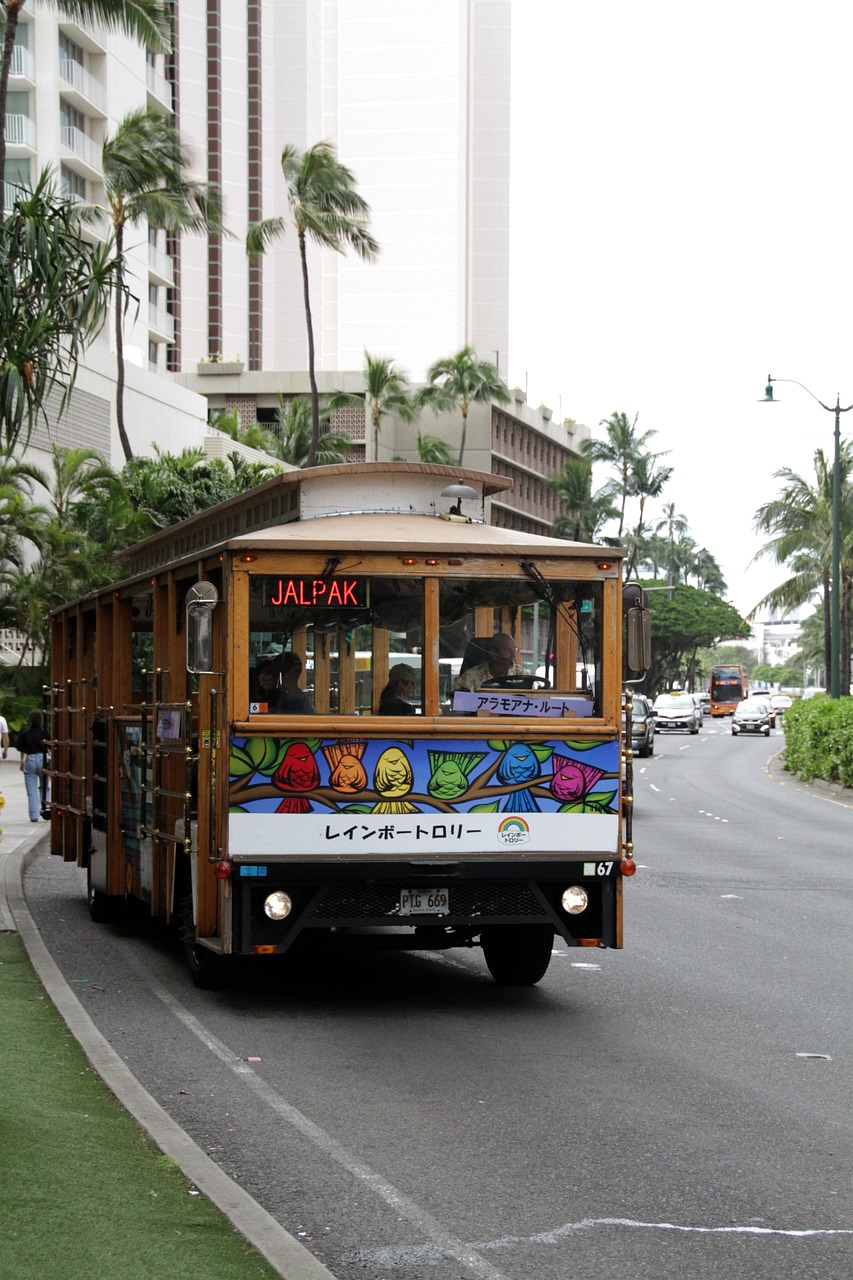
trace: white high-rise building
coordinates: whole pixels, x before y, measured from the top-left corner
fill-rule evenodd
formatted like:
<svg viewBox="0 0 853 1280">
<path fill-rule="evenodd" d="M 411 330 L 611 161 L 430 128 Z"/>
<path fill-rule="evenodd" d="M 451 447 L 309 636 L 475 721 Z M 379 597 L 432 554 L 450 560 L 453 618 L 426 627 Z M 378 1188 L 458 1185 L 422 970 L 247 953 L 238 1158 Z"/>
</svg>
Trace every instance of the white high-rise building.
<svg viewBox="0 0 853 1280">
<path fill-rule="evenodd" d="M 176 108 L 182 132 L 223 192 L 226 222 L 234 237 L 208 246 L 186 237 L 182 246 L 181 369 L 208 355 L 241 356 L 249 370 L 297 370 L 307 365 L 301 273 L 292 229 L 253 268 L 243 253 L 246 227 L 260 218 L 288 214 L 279 157 L 286 143 L 302 150 L 323 139 L 333 143 L 372 210 L 371 228 L 382 249 L 378 261 L 366 265 L 354 255 L 311 249 L 311 296 L 319 370 L 360 370 L 365 352 L 393 357 L 417 380 L 434 360 L 469 344 L 507 370 L 509 237 L 510 0 L 250 0 L 241 6 L 212 6 L 199 0 L 179 0 L 175 60 Z"/>
<path fill-rule="evenodd" d="M 260 260 L 248 260 L 243 246 L 250 222 L 287 212 L 279 157 L 287 142 L 303 149 L 320 140 L 332 141 L 372 209 L 372 229 L 382 249 L 376 264 L 311 247 L 311 286 L 318 369 L 332 375 L 363 368 L 364 352 L 392 357 L 417 381 L 431 362 L 470 344 L 506 373 L 508 354 L 510 0 L 247 0 L 239 6 L 205 0 L 174 0 L 174 49 L 166 57 L 143 50 L 129 38 L 66 19 L 47 5 L 21 11 L 7 110 L 6 204 L 14 182 L 34 182 L 43 165 L 52 164 L 65 191 L 77 199 L 103 203 L 101 144 L 128 111 L 145 105 L 171 112 L 194 157 L 194 174 L 222 189 L 228 235 L 171 239 L 137 225 L 126 233 L 127 256 L 136 302 L 126 315 L 127 419 L 134 451 L 147 452 L 152 441 L 174 449 L 203 431 L 204 407 L 187 387 L 155 382 L 149 374 L 191 373 L 211 357 L 241 360 L 248 371 L 298 371 L 306 369 L 306 334 L 299 260 L 292 230 Z M 114 425 L 113 342 L 110 325 L 89 355 L 78 386 L 94 399 L 83 415 L 94 424 L 88 441 L 120 461 Z"/>
</svg>

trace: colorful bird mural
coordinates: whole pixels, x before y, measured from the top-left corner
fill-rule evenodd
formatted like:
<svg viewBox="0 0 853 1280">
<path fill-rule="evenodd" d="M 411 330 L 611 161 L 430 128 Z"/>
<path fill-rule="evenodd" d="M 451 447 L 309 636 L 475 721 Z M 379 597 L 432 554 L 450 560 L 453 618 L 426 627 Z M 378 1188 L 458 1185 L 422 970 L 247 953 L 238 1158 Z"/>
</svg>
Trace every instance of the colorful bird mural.
<svg viewBox="0 0 853 1280">
<path fill-rule="evenodd" d="M 604 770 L 590 764 L 555 754 L 553 758 L 553 776 L 549 787 L 557 799 L 564 802 L 579 801 L 585 797 L 604 774 Z"/>
<path fill-rule="evenodd" d="M 540 761 L 530 746 L 524 743 L 516 742 L 506 750 L 497 768 L 496 775 L 500 782 L 513 784 L 532 781 L 540 774 Z M 514 792 L 507 797 L 502 807 L 503 812 L 535 812 L 540 810 L 534 798 L 527 789 Z"/>
<path fill-rule="evenodd" d="M 329 784 L 334 790 L 349 794 L 361 792 L 367 785 L 367 774 L 362 761 L 366 746 L 366 741 L 342 741 L 325 746 L 322 749 L 330 768 Z"/>
<path fill-rule="evenodd" d="M 374 772 L 374 788 L 384 798 L 374 806 L 372 812 L 380 814 L 405 813 L 417 812 L 416 807 L 409 802 L 399 799 L 411 791 L 414 780 L 412 766 L 403 751 L 397 747 L 388 747 L 379 757 Z"/>
<path fill-rule="evenodd" d="M 289 745 L 281 762 L 272 780 L 275 787 L 281 791 L 300 792 L 311 791 L 319 785 L 320 777 L 318 766 L 313 754 L 305 742 L 297 742 Z M 311 811 L 311 803 L 303 796 L 285 796 L 275 812 L 282 813 L 307 813 Z"/>
<path fill-rule="evenodd" d="M 427 788 L 428 793 L 436 798 L 449 801 L 460 797 L 468 790 L 470 773 L 485 757 L 485 753 L 428 751 L 431 776 Z"/>
</svg>

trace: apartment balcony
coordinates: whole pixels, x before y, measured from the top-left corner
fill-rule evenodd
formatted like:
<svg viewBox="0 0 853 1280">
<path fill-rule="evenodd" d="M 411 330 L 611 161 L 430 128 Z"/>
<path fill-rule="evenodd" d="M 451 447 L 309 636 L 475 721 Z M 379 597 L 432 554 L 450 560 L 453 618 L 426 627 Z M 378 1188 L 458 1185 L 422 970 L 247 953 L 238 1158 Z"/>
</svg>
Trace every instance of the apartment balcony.
<svg viewBox="0 0 853 1280">
<path fill-rule="evenodd" d="M 61 130 L 62 154 L 62 162 L 87 178 L 99 181 L 103 179 L 102 156 L 102 147 L 85 133 L 73 126 L 63 126 Z"/>
<path fill-rule="evenodd" d="M 78 22 L 72 17 L 64 14 L 60 16 L 58 26 L 60 31 L 69 36 L 73 42 L 83 49 L 91 53 L 104 54 L 107 50 L 107 30 L 99 21 L 88 17 L 83 21 Z"/>
<path fill-rule="evenodd" d="M 173 110 L 173 101 L 172 86 L 156 68 L 148 63 L 147 68 L 147 91 L 149 99 L 149 106 L 153 108 L 162 108 L 171 114 Z"/>
<path fill-rule="evenodd" d="M 23 80 L 33 85 L 36 83 L 35 60 L 30 50 L 18 45 L 13 46 L 10 73 L 10 87 L 16 87 L 13 82 L 17 80 Z"/>
<path fill-rule="evenodd" d="M 3 187 L 3 209 L 6 214 L 13 208 L 15 200 L 19 198 L 24 193 L 24 189 L 20 186 L 16 184 L 8 182 L 4 182 Z"/>
<path fill-rule="evenodd" d="M 173 343 L 175 335 L 175 325 L 174 318 L 166 311 L 149 303 L 148 312 L 148 325 L 150 337 L 153 341 Z"/>
<path fill-rule="evenodd" d="M 173 260 L 165 253 L 149 242 L 148 251 L 149 277 L 150 283 L 155 283 L 159 286 L 171 286 L 174 282 Z"/>
<path fill-rule="evenodd" d="M 60 58 L 59 67 L 63 98 L 86 115 L 95 115 L 106 118 L 106 89 L 77 62 L 69 58 Z"/>
<path fill-rule="evenodd" d="M 35 153 L 37 149 L 37 133 L 35 124 L 29 116 L 7 114 L 5 118 L 5 129 L 7 152 L 11 154 L 19 154 L 23 151 Z"/>
</svg>

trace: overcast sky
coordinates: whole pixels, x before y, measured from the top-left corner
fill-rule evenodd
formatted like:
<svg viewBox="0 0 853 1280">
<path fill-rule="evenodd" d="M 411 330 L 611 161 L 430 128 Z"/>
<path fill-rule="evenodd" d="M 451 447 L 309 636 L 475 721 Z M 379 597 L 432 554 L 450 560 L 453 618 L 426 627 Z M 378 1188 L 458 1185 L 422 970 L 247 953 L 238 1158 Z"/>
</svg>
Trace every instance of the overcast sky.
<svg viewBox="0 0 853 1280">
<path fill-rule="evenodd" d="M 527 386 L 528 401 L 583 422 L 600 435 L 599 421 L 617 410 L 639 418 L 676 472 L 664 495 L 690 522 L 692 536 L 721 562 L 733 603 L 744 613 L 787 574 L 768 560 L 749 567 L 759 541 L 752 527 L 755 509 L 778 494 L 774 470 L 787 465 L 813 479 L 813 450 L 833 451 L 834 418 L 797 386 L 777 386 L 778 405 L 761 404 L 767 374 L 799 380 L 826 403 L 853 404 L 852 262 L 853 254 L 853 6 L 816 0 L 807 6 L 790 0 L 722 0 L 712 7 L 658 0 L 520 1 L 513 6 L 513 131 L 510 385 Z M 842 418 L 842 437 L 853 435 L 853 412 Z"/>
</svg>

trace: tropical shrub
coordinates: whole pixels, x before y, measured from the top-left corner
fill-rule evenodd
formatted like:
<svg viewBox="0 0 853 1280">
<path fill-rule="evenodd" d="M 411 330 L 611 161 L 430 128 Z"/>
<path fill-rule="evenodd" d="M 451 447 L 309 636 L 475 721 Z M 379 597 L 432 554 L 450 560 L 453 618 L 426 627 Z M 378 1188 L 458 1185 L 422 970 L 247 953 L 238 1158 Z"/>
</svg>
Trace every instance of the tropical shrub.
<svg viewBox="0 0 853 1280">
<path fill-rule="evenodd" d="M 832 699 L 822 694 L 807 700 L 797 700 L 785 713 L 785 769 L 804 779 L 820 778 L 853 788 L 853 697 Z"/>
</svg>

